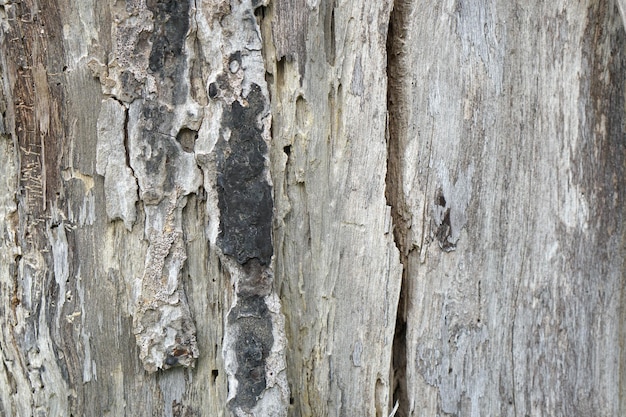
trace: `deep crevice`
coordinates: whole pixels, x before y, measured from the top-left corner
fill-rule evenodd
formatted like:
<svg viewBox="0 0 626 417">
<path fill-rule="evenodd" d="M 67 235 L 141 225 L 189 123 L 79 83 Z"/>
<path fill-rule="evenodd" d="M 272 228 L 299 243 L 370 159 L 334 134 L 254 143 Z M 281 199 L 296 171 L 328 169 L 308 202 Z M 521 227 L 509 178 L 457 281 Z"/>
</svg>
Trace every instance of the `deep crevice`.
<svg viewBox="0 0 626 417">
<path fill-rule="evenodd" d="M 411 72 L 406 63 L 405 37 L 407 33 L 408 17 L 413 6 L 413 0 L 395 0 L 390 17 L 387 41 L 387 71 L 388 81 L 387 100 L 388 120 L 387 143 L 387 171 L 385 196 L 391 212 L 394 225 L 393 232 L 394 240 L 400 255 L 400 261 L 403 267 L 402 278 L 392 351 L 392 365 L 391 374 L 393 394 L 390 406 L 398 405 L 394 417 L 408 417 L 410 412 L 406 375 L 407 367 L 407 322 L 408 282 L 407 277 L 408 255 L 411 249 L 407 244 L 408 219 L 402 181 L 403 145 L 402 137 L 407 134 L 407 123 L 405 79 Z"/>
<path fill-rule="evenodd" d="M 126 166 L 130 169 L 134 178 L 137 179 L 133 169 L 131 165 L 130 159 L 129 128 L 129 110 L 127 106 L 121 101 L 116 99 L 117 102 L 123 106 L 124 110 L 124 125 L 123 129 L 124 131 L 123 146 L 124 144 L 125 158 Z"/>
</svg>

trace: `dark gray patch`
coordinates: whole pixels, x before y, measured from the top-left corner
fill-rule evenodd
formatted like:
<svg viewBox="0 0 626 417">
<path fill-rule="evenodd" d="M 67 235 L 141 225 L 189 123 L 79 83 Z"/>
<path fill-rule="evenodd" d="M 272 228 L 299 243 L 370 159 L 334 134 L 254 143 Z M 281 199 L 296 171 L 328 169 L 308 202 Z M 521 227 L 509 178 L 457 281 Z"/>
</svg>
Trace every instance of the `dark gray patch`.
<svg viewBox="0 0 626 417">
<path fill-rule="evenodd" d="M 248 106 L 244 107 L 237 101 L 233 102 L 230 110 L 224 113 L 224 126 L 230 128 L 230 138 L 226 142 L 222 137 L 217 144 L 217 163 L 218 173 L 217 178 L 218 206 L 220 210 L 220 231 L 218 242 L 224 254 L 234 257 L 238 263 L 243 265 L 251 259 L 257 259 L 261 265 L 269 265 L 273 251 L 271 237 L 272 211 L 273 206 L 270 186 L 265 177 L 265 166 L 267 147 L 262 135 L 262 130 L 258 125 L 258 118 L 265 110 L 265 99 L 259 86 L 254 84 L 247 98 Z"/>
<path fill-rule="evenodd" d="M 217 85 L 218 84 L 214 82 L 209 84 L 209 92 L 208 94 L 211 99 L 213 99 L 217 97 L 219 92 L 219 90 Z"/>
<path fill-rule="evenodd" d="M 436 227 L 435 236 L 438 241 L 440 248 L 447 253 L 456 249 L 456 242 L 453 242 L 451 238 L 452 230 L 451 226 L 450 213 L 451 209 L 448 205 L 442 191 L 438 190 L 435 197 L 435 209 L 436 213 L 435 218 Z"/>
<path fill-rule="evenodd" d="M 147 8 L 153 13 L 154 21 L 154 30 L 151 38 L 152 44 L 152 48 L 149 59 L 149 67 L 151 71 L 156 72 L 160 71 L 163 67 L 168 59 L 181 57 L 185 37 L 189 28 L 189 1 L 167 0 L 147 0 Z"/>
<path fill-rule="evenodd" d="M 265 368 L 265 363 L 273 344 L 272 326 L 270 313 L 264 300 L 261 296 L 240 296 L 236 305 L 229 314 L 228 319 L 229 324 L 233 326 L 236 336 L 234 347 L 237 360 L 237 370 L 235 374 L 238 384 L 236 396 L 229 404 L 230 408 L 240 407 L 248 410 L 255 405 L 259 396 L 266 389 Z"/>
<path fill-rule="evenodd" d="M 186 64 L 183 55 L 184 40 L 189 28 L 189 1 L 165 0 L 147 0 L 147 7 L 153 13 L 154 21 L 154 28 L 151 38 L 152 47 L 149 58 L 149 70 L 161 76 L 161 82 L 167 86 L 170 91 L 173 104 L 181 104 L 187 97 L 187 82 L 175 82 L 183 72 Z M 164 82 L 170 79 L 170 83 Z"/>
<path fill-rule="evenodd" d="M 195 142 L 198 137 L 198 131 L 186 128 L 183 128 L 179 131 L 176 139 L 180 143 L 182 147 L 185 152 L 194 152 Z"/>
</svg>

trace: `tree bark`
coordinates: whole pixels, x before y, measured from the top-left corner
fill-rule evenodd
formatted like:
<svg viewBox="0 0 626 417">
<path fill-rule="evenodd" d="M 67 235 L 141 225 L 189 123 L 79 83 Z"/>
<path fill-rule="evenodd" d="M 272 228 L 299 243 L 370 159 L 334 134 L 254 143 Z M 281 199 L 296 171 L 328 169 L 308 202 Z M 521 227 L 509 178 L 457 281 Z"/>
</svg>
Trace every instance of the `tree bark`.
<svg viewBox="0 0 626 417">
<path fill-rule="evenodd" d="M 112 1 L 24 0 L 0 2 L 0 351 L 0 416 L 378 416 L 614 416 L 626 413 L 626 301 L 624 253 L 626 64 L 623 1 L 550 2 L 303 0 L 140 0 Z"/>
<path fill-rule="evenodd" d="M 436 10 L 422 3 L 404 4 L 393 11 L 392 34 L 407 41 L 390 43 L 390 163 L 388 196 L 393 202 L 396 237 L 403 256 L 404 274 L 402 325 L 407 343 L 400 352 L 406 373 L 401 382 L 400 397 L 404 415 L 623 415 L 624 363 L 620 352 L 624 337 L 623 304 L 624 122 L 624 25 L 614 2 L 513 4 L 464 1 Z M 435 45 L 409 41 L 437 34 Z"/>
</svg>

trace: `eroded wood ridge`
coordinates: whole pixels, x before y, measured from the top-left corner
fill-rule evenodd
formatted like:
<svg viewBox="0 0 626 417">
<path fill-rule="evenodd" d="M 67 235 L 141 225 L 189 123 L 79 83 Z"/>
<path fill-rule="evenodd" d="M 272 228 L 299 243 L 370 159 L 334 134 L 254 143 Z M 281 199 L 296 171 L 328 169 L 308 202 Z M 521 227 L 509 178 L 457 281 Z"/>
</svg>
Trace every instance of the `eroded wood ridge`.
<svg viewBox="0 0 626 417">
<path fill-rule="evenodd" d="M 2 90 L 3 147 L 2 162 L 6 186 L 14 182 L 15 189 L 3 189 L 4 196 L 8 199 L 1 211 L 2 237 L 9 250 L 3 254 L 0 262 L 4 265 L 0 275 L 3 312 L 0 318 L 2 330 L 0 345 L 5 372 L 3 372 L 2 407 L 6 413 L 32 414 L 48 408 L 50 404 L 61 409 L 81 401 L 67 395 L 67 386 L 73 382 L 66 374 L 74 367 L 72 360 L 81 356 L 75 343 L 63 340 L 71 328 L 64 319 L 66 312 L 75 307 L 75 303 L 67 298 L 66 291 L 71 289 L 67 282 L 74 269 L 65 256 L 71 252 L 72 236 L 66 229 L 70 227 L 62 214 L 65 209 L 60 166 L 67 146 L 65 124 L 60 109 L 64 106 L 65 88 L 63 84 L 63 46 L 49 41 L 48 35 L 60 32 L 61 25 L 58 12 L 49 2 L 25 1 L 0 5 Z M 65 352 L 65 360 L 57 360 L 59 352 Z"/>
<path fill-rule="evenodd" d="M 293 399 L 292 413 L 297 416 L 360 415 L 387 417 L 392 410 L 390 373 L 392 345 L 401 272 L 397 250 L 393 240 L 390 210 L 385 199 L 386 146 L 385 139 L 387 82 L 386 71 L 386 42 L 391 2 L 282 1 L 269 3 L 262 25 L 268 84 L 272 99 L 272 144 L 270 148 L 271 172 L 274 185 L 276 280 L 284 306 L 287 338 L 291 343 L 287 361 Z"/>
</svg>

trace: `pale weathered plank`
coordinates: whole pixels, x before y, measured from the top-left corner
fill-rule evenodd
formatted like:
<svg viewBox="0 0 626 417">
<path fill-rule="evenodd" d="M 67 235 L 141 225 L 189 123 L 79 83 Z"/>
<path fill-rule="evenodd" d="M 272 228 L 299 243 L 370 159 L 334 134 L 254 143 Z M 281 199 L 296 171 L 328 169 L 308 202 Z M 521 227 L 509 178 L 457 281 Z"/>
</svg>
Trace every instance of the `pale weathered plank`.
<svg viewBox="0 0 626 417">
<path fill-rule="evenodd" d="M 623 370 L 620 353 L 624 335 L 622 299 L 624 288 L 623 258 L 624 156 L 624 28 L 615 2 L 458 2 L 409 2 L 396 9 L 392 18 L 397 27 L 392 44 L 390 108 L 392 188 L 396 234 L 404 255 L 405 353 L 406 379 L 400 392 L 400 416 L 453 415 L 570 416 L 623 414 Z"/>
<path fill-rule="evenodd" d="M 266 11 L 264 34 L 267 68 L 270 73 L 273 118 L 272 177 L 275 185 L 277 282 L 284 305 L 290 349 L 287 360 L 294 401 L 293 416 L 389 416 L 391 400 L 390 368 L 396 310 L 401 274 L 398 253 L 392 238 L 390 212 L 385 200 L 386 152 L 386 35 L 391 4 L 387 2 L 332 2 L 307 2 L 306 43 L 292 48 L 307 51 L 290 57 L 281 47 L 274 49 L 270 37 L 288 33 L 294 23 L 284 21 L 285 12 L 272 5 Z"/>
</svg>

